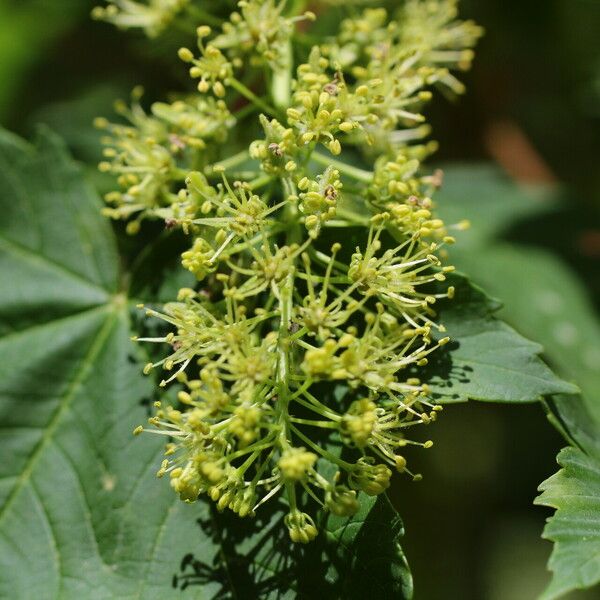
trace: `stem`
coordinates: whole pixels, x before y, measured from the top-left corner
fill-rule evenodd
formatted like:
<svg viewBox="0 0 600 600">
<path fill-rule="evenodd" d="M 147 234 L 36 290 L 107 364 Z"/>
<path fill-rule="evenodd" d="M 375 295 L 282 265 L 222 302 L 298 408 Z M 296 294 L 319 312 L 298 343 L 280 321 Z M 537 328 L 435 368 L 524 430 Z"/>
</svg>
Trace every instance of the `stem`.
<svg viewBox="0 0 600 600">
<path fill-rule="evenodd" d="M 251 181 L 257 177 L 261 172 L 252 170 L 247 170 L 245 171 L 228 171 L 227 175 L 231 180 L 236 181 Z"/>
<path fill-rule="evenodd" d="M 298 210 L 296 204 L 289 202 L 285 205 L 284 220 L 288 227 L 286 244 L 300 243 L 302 238 L 302 228 L 298 216 Z M 296 189 L 294 184 L 290 177 L 283 177 L 282 181 L 285 193 L 289 196 L 292 195 L 296 195 Z"/>
<path fill-rule="evenodd" d="M 171 174 L 174 180 L 181 181 L 185 181 L 190 172 L 190 170 L 178 168 L 172 168 L 171 170 Z"/>
<path fill-rule="evenodd" d="M 249 189 L 253 191 L 267 184 L 272 180 L 272 175 L 264 174 L 249 182 L 248 181 L 248 185 Z"/>
<path fill-rule="evenodd" d="M 313 426 L 322 428 L 335 429 L 339 429 L 338 425 L 331 421 L 323 421 L 292 417 L 290 417 L 290 421 L 294 423 Z"/>
<path fill-rule="evenodd" d="M 293 278 L 293 272 L 289 274 L 279 292 L 280 297 L 279 301 L 280 315 L 279 337 L 277 350 L 278 358 L 277 372 L 276 376 L 278 391 L 278 395 L 276 405 L 276 410 L 279 418 L 279 422 L 281 429 L 279 438 L 281 447 L 284 448 L 289 445 L 289 414 L 288 410 L 289 402 L 289 388 L 288 384 L 289 372 L 289 329 L 291 321 Z"/>
<path fill-rule="evenodd" d="M 292 73 L 293 65 L 293 52 L 290 38 L 285 45 L 283 50 L 280 55 L 281 66 L 273 70 L 273 78 L 271 84 L 271 96 L 276 107 L 281 110 L 285 110 L 290 106 Z"/>
<path fill-rule="evenodd" d="M 208 165 L 205 169 L 205 173 L 209 174 L 213 174 L 215 170 L 221 168 L 226 170 L 243 163 L 250 158 L 248 150 L 243 150 L 225 159 L 212 165 Z"/>
<path fill-rule="evenodd" d="M 331 420 L 339 421 L 342 417 L 334 411 L 317 400 L 310 392 L 306 391 L 305 396 L 309 403 L 314 407 L 324 416 L 325 416 Z"/>
<path fill-rule="evenodd" d="M 318 152 L 314 152 L 311 157 L 314 161 L 326 166 L 332 166 L 339 170 L 342 173 L 359 181 L 366 183 L 371 183 L 373 179 L 373 172 L 358 168 L 343 162 L 321 154 Z"/>
<path fill-rule="evenodd" d="M 294 401 L 310 410 L 323 417 L 327 418 L 331 421 L 338 422 L 341 420 L 340 417 L 333 413 L 328 412 L 323 410 L 311 403 L 305 400 L 300 397 L 296 397 Z"/>
<path fill-rule="evenodd" d="M 320 447 L 307 437 L 297 428 L 292 424 L 291 427 L 296 435 L 299 437 L 308 445 L 319 454 L 325 458 L 347 470 L 351 471 L 353 468 L 355 466 L 345 461 L 340 458 L 335 456 L 326 450 Z"/>
<path fill-rule="evenodd" d="M 290 482 L 285 482 L 285 488 L 290 510 L 292 513 L 296 510 L 297 506 L 295 487 L 294 483 Z"/>
<path fill-rule="evenodd" d="M 302 328 L 292 335 L 291 335 L 289 339 L 291 343 L 292 342 L 295 341 L 303 337 L 308 331 L 307 327 L 302 327 Z"/>
<path fill-rule="evenodd" d="M 358 224 L 368 227 L 370 225 L 370 221 L 369 217 L 357 214 L 353 211 L 338 206 L 336 209 L 336 215 Z"/>
<path fill-rule="evenodd" d="M 270 434 L 268 437 L 259 441 L 259 442 L 228 455 L 227 459 L 230 461 L 249 453 L 253 453 L 258 454 L 265 449 L 271 447 L 273 443 L 272 437 Z"/>
<path fill-rule="evenodd" d="M 232 77 L 227 80 L 228 84 L 256 106 L 271 116 L 277 116 L 277 110 L 269 105 L 265 102 L 236 78 Z"/>
</svg>

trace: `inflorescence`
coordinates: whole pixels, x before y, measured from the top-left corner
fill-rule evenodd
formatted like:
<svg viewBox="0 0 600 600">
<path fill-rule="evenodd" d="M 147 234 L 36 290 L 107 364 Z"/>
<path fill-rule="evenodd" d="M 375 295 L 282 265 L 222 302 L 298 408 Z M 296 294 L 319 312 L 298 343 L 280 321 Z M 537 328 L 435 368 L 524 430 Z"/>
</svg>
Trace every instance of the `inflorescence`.
<svg viewBox="0 0 600 600">
<path fill-rule="evenodd" d="M 403 450 L 407 445 L 432 446 L 406 437 L 413 426 L 434 421 L 441 407 L 431 400 L 428 386 L 415 376 L 431 354 L 450 340 L 436 321 L 435 303 L 455 292 L 444 280 L 453 267 L 446 264 L 444 246 L 454 241 L 447 226 L 435 215 L 431 195 L 442 184 L 442 173 L 424 173 L 420 163 L 436 149 L 421 111 L 436 88 L 450 94 L 464 90 L 454 73 L 469 68 L 481 29 L 471 22 L 457 20 L 456 0 L 407 0 L 394 14 L 372 7 L 342 21 L 337 35 L 314 45 L 306 31 L 315 14 L 275 0 L 244 0 L 218 31 L 199 23 L 197 51 L 182 47 L 178 54 L 197 83 L 198 92 L 143 110 L 140 90 L 134 90 L 131 106 L 117 104 L 122 124 L 98 119 L 96 125 L 105 131 L 105 158 L 99 167 L 118 176 L 119 190 L 107 194 L 107 215 L 128 221 L 128 233 L 137 233 L 144 219 L 163 219 L 169 229 L 180 228 L 191 240 L 181 262 L 198 280 L 197 287 L 181 289 L 176 301 L 146 312 L 170 325 L 167 335 L 138 340 L 168 345 L 168 356 L 146 366 L 145 373 L 160 369 L 165 373 L 161 386 L 173 383 L 178 391 L 175 405 L 158 402 L 148 428 L 135 428 L 167 436 L 165 457 L 159 471 L 184 501 L 193 502 L 202 494 L 242 516 L 252 515 L 267 500 L 283 492 L 290 508 L 285 521 L 292 541 L 308 542 L 318 534 L 314 519 L 303 510 L 308 498 L 336 515 L 349 516 L 359 509 L 358 491 L 374 496 L 387 490 L 393 470 L 421 478 L 409 470 Z M 189 3 L 180 0 L 114 1 L 94 14 L 123 27 L 142 27 L 154 37 Z M 240 150 L 229 137 L 242 138 L 241 124 L 255 120 L 263 134 Z M 294 56 L 305 51 L 305 62 L 294 68 Z"/>
</svg>

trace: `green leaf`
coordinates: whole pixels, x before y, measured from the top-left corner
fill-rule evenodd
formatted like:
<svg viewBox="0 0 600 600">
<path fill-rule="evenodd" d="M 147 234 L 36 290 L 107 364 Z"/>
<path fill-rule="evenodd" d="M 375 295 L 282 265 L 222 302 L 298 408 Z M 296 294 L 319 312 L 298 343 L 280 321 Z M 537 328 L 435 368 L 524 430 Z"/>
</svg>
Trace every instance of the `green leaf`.
<svg viewBox="0 0 600 600">
<path fill-rule="evenodd" d="M 256 519 L 242 521 L 236 515 L 218 514 L 208 502 L 182 504 L 166 483 L 153 477 L 163 452 L 160 436 L 132 437 L 132 428 L 145 420 L 155 386 L 141 374 L 140 348 L 131 343 L 130 302 L 125 284 L 133 278 L 119 275 L 115 235 L 100 213 L 100 202 L 54 135 L 44 132 L 35 148 L 6 133 L 0 133 L 0 271 L 3 284 L 0 288 L 0 445 L 3 458 L 0 467 L 0 598 L 177 598 L 183 586 L 191 597 L 251 598 L 318 597 L 329 589 L 332 597 L 365 598 L 364 590 L 378 589 L 381 597 L 410 598 L 412 582 L 398 541 L 403 529 L 398 516 L 386 498 L 365 499 L 361 512 L 349 521 L 326 517 L 320 537 L 307 548 L 291 545 L 277 503 L 260 511 Z M 136 294 L 156 293 L 141 286 L 141 271 L 134 278 Z"/>
<path fill-rule="evenodd" d="M 438 197 L 440 214 L 450 223 L 466 218 L 473 222 L 469 231 L 458 233 L 458 243 L 450 249 L 451 258 L 456 266 L 465 272 L 488 292 L 499 298 L 504 305 L 497 315 L 518 328 L 521 333 L 541 343 L 546 356 L 562 375 L 576 382 L 581 389 L 589 411 L 596 419 L 600 421 L 600 324 L 587 292 L 579 279 L 558 256 L 542 248 L 509 241 L 508 231 L 519 222 L 535 227 L 540 219 L 556 210 L 559 205 L 554 194 L 545 189 L 522 188 L 510 182 L 495 168 L 483 165 L 451 166 L 445 169 L 445 184 Z"/>
<path fill-rule="evenodd" d="M 110 81 L 95 80 L 93 84 L 70 95 L 65 99 L 42 105 L 27 120 L 33 126 L 43 123 L 57 133 L 76 157 L 90 167 L 90 175 L 93 168 L 98 174 L 97 163 L 102 160 L 102 132 L 93 125 L 94 119 L 100 115 L 110 116 L 113 112 L 114 98 L 127 97 L 129 93 L 128 88 Z M 113 183 L 113 178 L 107 174 L 108 183 Z M 114 73 L 110 75 L 114 78 Z"/>
<path fill-rule="evenodd" d="M 556 460 L 564 468 L 540 485 L 539 491 L 543 492 L 534 503 L 557 509 L 555 514 L 548 519 L 543 535 L 545 539 L 555 542 L 548 566 L 553 573 L 552 579 L 542 598 L 546 600 L 557 598 L 574 589 L 587 588 L 600 582 L 600 474 L 600 425 L 590 415 L 585 404 L 580 397 L 560 396 L 549 400 L 549 419 L 573 446 L 562 450 Z"/>
<path fill-rule="evenodd" d="M 440 310 L 440 319 L 452 341 L 446 350 L 432 355 L 426 379 L 434 394 L 445 402 L 473 400 L 511 402 L 534 402 L 545 396 L 562 393 L 573 394 L 579 392 L 577 387 L 558 378 L 539 357 L 543 347 L 524 338 L 509 326 L 494 316 L 499 305 L 466 279 L 457 275 L 450 280 L 456 290 L 454 299 L 444 303 Z"/>
<path fill-rule="evenodd" d="M 334 567 L 333 575 L 328 573 L 328 580 L 337 579 L 343 583 L 339 597 L 354 598 L 378 597 L 383 598 L 411 598 L 413 589 L 411 576 L 408 564 L 400 546 L 400 539 L 404 533 L 402 521 L 386 496 L 382 495 L 375 500 L 363 498 L 360 512 L 349 520 L 329 515 L 326 525 L 328 545 L 336 550 L 337 561 L 333 561 Z"/>
<path fill-rule="evenodd" d="M 549 564 L 554 576 L 543 598 L 556 598 L 573 589 L 588 587 L 600 581 L 600 463 L 600 383 L 598 377 L 600 366 L 600 326 L 583 285 L 558 257 L 543 249 L 510 241 L 509 232 L 519 221 L 535 226 L 539 220 L 556 209 L 556 199 L 544 189 L 523 189 L 510 182 L 495 169 L 487 166 L 448 167 L 444 189 L 440 196 L 440 210 L 449 223 L 467 217 L 472 223 L 471 229 L 460 236 L 459 243 L 450 250 L 453 262 L 505 303 L 498 314 L 517 326 L 524 333 L 543 343 L 545 354 L 565 376 L 571 377 L 581 385 L 584 397 L 560 395 L 547 399 L 549 419 L 574 447 L 562 450 L 557 459 L 563 469 L 539 486 L 543 493 L 535 502 L 558 509 L 548 521 L 543 537 L 556 542 Z"/>
<path fill-rule="evenodd" d="M 557 509 L 554 515 L 548 519 L 543 537 L 555 543 L 548 567 L 553 573 L 552 581 L 542 597 L 547 600 L 559 597 L 572 590 L 589 587 L 600 582 L 600 479 L 600 427 L 587 411 L 586 405 L 580 397 L 555 397 L 549 401 L 552 409 L 549 413 L 549 418 L 573 446 L 562 450 L 556 458 L 562 469 L 540 485 L 539 489 L 542 493 L 534 503 Z"/>
<path fill-rule="evenodd" d="M 559 395 L 546 399 L 544 403 L 548 419 L 571 445 L 579 447 L 588 453 L 600 455 L 600 425 L 590 414 L 581 396 L 569 396 Z"/>
<path fill-rule="evenodd" d="M 117 259 L 115 247 L 104 242 L 110 227 L 98 214 L 94 193 L 82 180 L 77 170 L 69 163 L 65 163 L 57 149 L 56 141 L 44 137 L 38 153 L 20 140 L 4 132 L 0 132 L 0 182 L 2 214 L 0 225 L 0 267 L 5 283 L 0 290 L 0 304 L 2 308 L 0 320 L 0 332 L 14 330 L 91 308 L 106 301 L 117 288 Z"/>
<path fill-rule="evenodd" d="M 543 600 L 553 600 L 572 590 L 590 587 L 600 582 L 600 467 L 599 456 L 588 455 L 578 448 L 569 447 L 562 450 L 557 459 L 562 469 L 539 486 L 541 494 L 534 503 L 556 508 L 556 513 L 549 520 L 544 532 L 544 537 L 556 543 L 548 565 L 554 574 L 551 583 L 542 596 Z"/>
</svg>

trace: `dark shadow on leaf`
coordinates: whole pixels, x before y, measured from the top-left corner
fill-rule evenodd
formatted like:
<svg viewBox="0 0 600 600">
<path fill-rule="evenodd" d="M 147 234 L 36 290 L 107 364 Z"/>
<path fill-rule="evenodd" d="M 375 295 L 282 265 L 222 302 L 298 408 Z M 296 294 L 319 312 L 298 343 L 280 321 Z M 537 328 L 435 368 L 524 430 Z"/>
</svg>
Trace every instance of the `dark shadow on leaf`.
<svg viewBox="0 0 600 600">
<path fill-rule="evenodd" d="M 291 543 L 284 522 L 285 508 L 282 503 L 263 506 L 254 519 L 241 519 L 232 513 L 219 513 L 212 504 L 205 500 L 199 500 L 205 505 L 207 516 L 198 520 L 199 536 L 212 542 L 213 557 L 200 557 L 191 552 L 182 557 L 179 572 L 173 576 L 173 587 L 183 591 L 195 585 L 216 590 L 210 598 L 214 600 L 237 599 L 241 600 L 295 598 L 300 599 L 362 599 L 368 597 L 387 598 L 409 598 L 412 587 L 409 570 L 398 544 L 398 537 L 403 534 L 401 522 L 386 497 L 375 501 L 363 498 L 369 505 L 364 515 L 346 519 L 323 515 L 318 538 L 306 546 Z"/>
<path fill-rule="evenodd" d="M 453 389 L 470 383 L 474 370 L 470 365 L 458 364 L 453 360 L 453 353 L 459 349 L 460 345 L 458 341 L 452 341 L 436 352 L 430 354 L 428 363 L 425 367 L 421 367 L 417 370 L 411 370 L 411 376 L 420 378 L 422 382 L 431 386 L 432 390 L 431 396 L 435 400 L 461 400 L 461 395 Z"/>
</svg>

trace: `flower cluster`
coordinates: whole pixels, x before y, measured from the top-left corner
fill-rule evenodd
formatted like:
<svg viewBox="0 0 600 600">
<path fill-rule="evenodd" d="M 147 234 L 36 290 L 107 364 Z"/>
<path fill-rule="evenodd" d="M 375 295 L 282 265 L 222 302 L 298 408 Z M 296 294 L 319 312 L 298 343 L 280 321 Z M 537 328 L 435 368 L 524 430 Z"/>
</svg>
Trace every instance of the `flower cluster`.
<svg viewBox="0 0 600 600">
<path fill-rule="evenodd" d="M 213 42 L 214 46 L 221 49 L 227 49 L 231 58 L 237 63 L 241 63 L 240 57 L 249 55 L 253 64 L 257 66 L 268 64 L 274 72 L 289 66 L 289 47 L 296 23 L 303 20 L 315 20 L 315 15 L 310 12 L 288 17 L 283 14 L 286 4 L 285 0 L 241 0 L 238 4 L 240 11 L 232 13 L 230 21 L 223 24 L 222 33 L 215 38 Z"/>
<path fill-rule="evenodd" d="M 124 29 L 135 28 L 143 29 L 149 37 L 157 37 L 171 22 L 188 4 L 190 0 L 150 0 L 146 3 L 134 0 L 107 0 L 109 4 L 105 7 L 96 7 L 92 12 L 92 17 L 99 20 L 104 20 Z"/>
<path fill-rule="evenodd" d="M 140 103 L 143 90 L 137 87 L 132 94 L 131 107 L 122 102 L 116 102 L 115 109 L 126 123 L 111 123 L 102 117 L 95 120 L 96 127 L 107 132 L 103 139 L 105 160 L 99 164 L 99 170 L 117 175 L 120 190 L 108 193 L 105 198 L 110 207 L 105 210 L 106 215 L 118 219 L 128 219 L 135 215 L 137 219 L 129 221 L 128 230 L 132 233 L 137 232 L 141 218 L 154 216 L 161 207 L 167 207 L 178 200 L 178 194 L 188 169 L 182 168 L 192 160 L 198 160 L 204 152 L 208 141 L 222 143 L 235 122 L 223 101 L 200 95 L 183 98 L 172 103 L 154 103 L 150 114 L 146 113 Z"/>
<path fill-rule="evenodd" d="M 337 41 L 325 47 L 325 51 L 332 61 L 340 66 L 356 80 L 357 90 L 361 90 L 370 100 L 366 122 L 369 138 L 377 152 L 393 152 L 410 140 L 421 138 L 429 133 L 429 128 L 423 125 L 425 119 L 419 110 L 431 97 L 431 86 L 457 94 L 464 92 L 464 87 L 452 73 L 452 69 L 469 70 L 474 55 L 472 49 L 482 32 L 473 22 L 456 20 L 458 0 L 407 0 L 402 6 L 396 19 L 390 21 L 384 8 L 366 9 L 360 17 L 343 21 Z"/>
<path fill-rule="evenodd" d="M 160 386 L 175 385 L 179 391 L 175 405 L 159 403 L 148 428 L 135 428 L 167 436 L 165 458 L 159 470 L 183 501 L 192 502 L 202 493 L 242 516 L 252 515 L 265 501 L 282 492 L 290 507 L 285 523 L 294 542 L 310 542 L 318 533 L 314 518 L 305 512 L 312 503 L 343 517 L 358 511 L 360 492 L 374 496 L 387 490 L 393 470 L 421 478 L 409 470 L 404 450 L 409 444 L 429 448 L 433 442 L 413 440 L 409 428 L 434 422 L 440 407 L 432 401 L 428 386 L 415 375 L 433 353 L 449 341 L 436 317 L 436 303 L 453 295 L 444 247 L 455 240 L 436 214 L 432 195 L 442 182 L 441 172 L 425 173 L 420 164 L 436 147 L 421 140 L 429 131 L 419 111 L 437 86 L 459 92 L 460 86 L 451 71 L 468 67 L 480 28 L 457 20 L 454 0 L 408 0 L 395 16 L 374 8 L 342 21 L 339 35 L 307 50 L 305 61 L 292 71 L 295 23 L 313 15 L 288 13 L 285 4 L 267 0 L 243 0 L 219 34 L 202 24 L 198 28 L 199 57 L 185 47 L 178 52 L 196 80 L 199 95 L 171 104 L 155 104 L 148 116 L 135 98 L 132 108 L 119 107 L 131 125 L 98 124 L 109 131 L 104 169 L 117 173 L 122 190 L 109 195 L 110 214 L 119 217 L 146 215 L 164 219 L 169 228 L 180 227 L 191 240 L 181 262 L 198 279 L 196 287 L 181 289 L 177 301 L 145 310 L 168 325 L 163 336 L 138 339 L 170 348 L 163 359 L 148 364 L 145 372 L 164 371 Z M 245 149 L 221 145 L 233 120 L 226 106 L 239 106 L 237 132 L 256 131 L 254 110 L 259 111 L 260 139 L 247 139 Z"/>
</svg>

